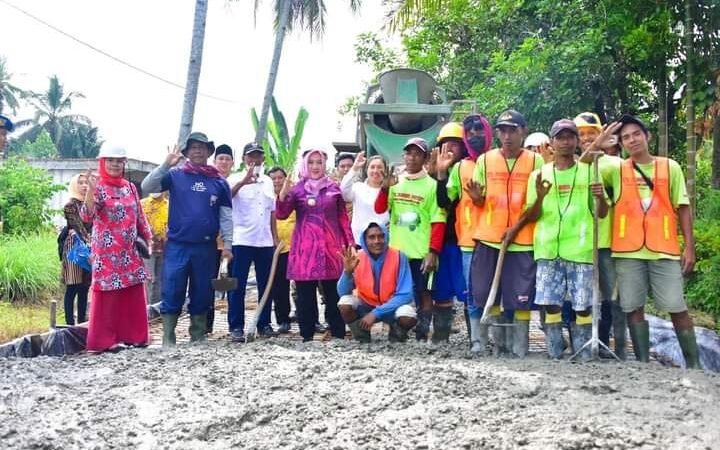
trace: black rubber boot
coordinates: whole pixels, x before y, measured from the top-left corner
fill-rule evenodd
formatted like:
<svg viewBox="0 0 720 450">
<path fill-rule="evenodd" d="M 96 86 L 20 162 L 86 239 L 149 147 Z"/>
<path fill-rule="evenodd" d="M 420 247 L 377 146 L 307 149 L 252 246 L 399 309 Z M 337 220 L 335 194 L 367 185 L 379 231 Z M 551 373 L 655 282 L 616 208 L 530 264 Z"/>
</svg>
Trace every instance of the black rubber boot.
<svg viewBox="0 0 720 450">
<path fill-rule="evenodd" d="M 432 311 L 417 310 L 418 321 L 415 328 L 415 332 L 416 340 L 421 342 L 427 341 L 428 334 L 430 329 L 430 325 L 432 318 Z"/>
<path fill-rule="evenodd" d="M 645 363 L 649 362 L 649 324 L 646 320 L 635 323 L 629 324 L 629 329 L 635 355 L 637 360 Z"/>
<path fill-rule="evenodd" d="M 563 327 L 562 323 L 553 323 L 551 324 L 545 323 L 545 340 L 548 354 L 551 359 L 556 360 L 562 359 L 562 355 L 565 348 L 562 332 Z"/>
<path fill-rule="evenodd" d="M 363 330 L 360 326 L 360 319 L 358 319 L 348 324 L 352 335 L 355 340 L 362 343 L 367 343 L 371 342 L 371 333 L 367 330 Z"/>
<path fill-rule="evenodd" d="M 453 320 L 453 309 L 435 306 L 433 308 L 433 326 L 432 343 L 436 344 L 443 342 L 449 342 L 449 337 Z"/>
<path fill-rule="evenodd" d="M 389 342 L 406 342 L 408 338 L 408 334 L 406 330 L 400 326 L 396 320 L 389 324 L 390 329 L 389 331 L 388 338 Z"/>
<path fill-rule="evenodd" d="M 467 305 L 465 305 L 463 309 L 464 318 L 466 326 L 466 330 L 468 335 L 469 338 L 471 334 L 471 328 L 469 311 Z"/>
<path fill-rule="evenodd" d="M 487 348 L 489 337 L 489 324 L 482 324 L 482 317 L 470 317 L 470 323 L 471 331 L 470 335 L 471 345 L 471 352 L 478 355 L 483 356 L 487 356 Z"/>
<path fill-rule="evenodd" d="M 177 325 L 179 314 L 162 314 L 163 330 L 163 336 L 162 345 L 165 347 L 176 346 L 176 338 L 175 329 Z"/>
<path fill-rule="evenodd" d="M 190 342 L 200 342 L 206 340 L 207 322 L 207 313 L 203 314 L 193 315 L 190 316 L 190 326 L 189 328 Z"/>
<path fill-rule="evenodd" d="M 515 319 L 515 327 L 509 329 L 513 331 L 512 350 L 514 355 L 520 358 L 524 358 L 527 356 L 529 348 L 529 321 Z"/>
<path fill-rule="evenodd" d="M 615 340 L 614 352 L 619 359 L 624 361 L 627 357 L 626 349 L 627 345 L 627 324 L 626 315 L 622 310 L 618 301 L 612 303 L 613 330 L 614 342 Z"/>
<path fill-rule="evenodd" d="M 214 322 L 215 314 L 215 310 L 214 308 L 210 308 L 207 313 L 206 328 L 206 334 L 210 334 L 213 333 Z"/>
<path fill-rule="evenodd" d="M 494 343 L 493 354 L 498 357 L 508 353 L 508 351 L 506 336 L 506 331 L 509 327 L 503 326 L 509 322 L 504 316 L 500 315 L 501 316 L 495 316 L 491 319 L 493 323 L 501 326 L 492 326 L 490 333 Z"/>
<path fill-rule="evenodd" d="M 692 328 L 685 330 L 676 330 L 676 334 L 684 357 L 687 369 L 701 369 L 698 348 L 694 328 Z"/>
</svg>

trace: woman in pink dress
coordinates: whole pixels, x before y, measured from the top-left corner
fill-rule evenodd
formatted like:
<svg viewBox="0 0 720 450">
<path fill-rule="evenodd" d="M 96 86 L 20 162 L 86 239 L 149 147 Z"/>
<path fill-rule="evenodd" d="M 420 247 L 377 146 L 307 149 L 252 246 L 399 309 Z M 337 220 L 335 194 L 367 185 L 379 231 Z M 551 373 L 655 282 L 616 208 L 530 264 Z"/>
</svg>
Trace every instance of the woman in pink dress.
<svg viewBox="0 0 720 450">
<path fill-rule="evenodd" d="M 317 307 L 316 290 L 321 285 L 325 295 L 327 316 L 332 336 L 343 339 L 345 335 L 345 324 L 340 315 L 337 305 L 338 300 L 337 283 L 343 269 L 340 253 L 345 247 L 354 245 L 345 203 L 337 183 L 325 175 L 326 154 L 323 150 L 313 149 L 305 154 L 300 173 L 301 179 L 294 187 L 288 178 L 278 197 L 276 205 L 276 218 L 281 220 L 289 217 L 294 210 L 296 214 L 296 223 L 292 237 L 292 244 L 288 260 L 287 278 L 295 281 L 298 294 L 297 308 L 300 331 L 304 341 L 311 341 L 314 333 Z"/>
<path fill-rule="evenodd" d="M 79 214 L 84 222 L 92 222 L 94 226 L 92 236 L 92 296 L 87 343 L 87 351 L 98 352 L 117 349 L 122 345 L 143 346 L 147 345 L 149 338 L 144 282 L 147 277 L 143 261 L 135 245 L 138 235 L 150 244 L 152 235 L 146 218 L 142 210 L 135 186 L 123 178 L 126 159 L 125 149 L 114 147 L 104 147 L 99 154 L 99 181 L 88 173 L 89 187 Z"/>
</svg>

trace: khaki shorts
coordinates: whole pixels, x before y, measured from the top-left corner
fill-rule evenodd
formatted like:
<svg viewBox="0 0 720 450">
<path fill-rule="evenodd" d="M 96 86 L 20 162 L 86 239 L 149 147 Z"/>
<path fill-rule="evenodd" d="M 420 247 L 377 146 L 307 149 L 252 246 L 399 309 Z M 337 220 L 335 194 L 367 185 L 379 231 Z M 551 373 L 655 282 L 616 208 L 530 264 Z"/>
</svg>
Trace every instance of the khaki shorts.
<svg viewBox="0 0 720 450">
<path fill-rule="evenodd" d="M 670 313 L 677 313 L 687 311 L 687 306 L 684 300 L 683 291 L 683 280 L 680 262 L 676 260 L 665 259 L 655 260 L 648 260 L 621 258 L 614 258 L 617 276 L 617 282 L 621 308 L 626 313 L 634 311 L 644 306 L 647 299 L 649 290 L 651 290 L 657 310 Z"/>
</svg>

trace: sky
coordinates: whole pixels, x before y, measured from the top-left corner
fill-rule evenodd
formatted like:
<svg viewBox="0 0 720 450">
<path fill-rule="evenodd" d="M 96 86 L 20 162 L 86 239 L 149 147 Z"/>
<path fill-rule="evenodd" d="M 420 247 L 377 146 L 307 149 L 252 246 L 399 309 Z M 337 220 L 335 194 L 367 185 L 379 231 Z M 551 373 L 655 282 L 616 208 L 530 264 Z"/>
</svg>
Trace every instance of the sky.
<svg viewBox="0 0 720 450">
<path fill-rule="evenodd" d="M 38 92 L 46 90 L 49 76 L 57 75 L 67 91 L 80 91 L 85 97 L 74 102 L 72 112 L 90 117 L 105 141 L 126 147 L 130 157 L 156 162 L 163 161 L 167 148 L 177 140 L 184 91 L 129 68 L 86 47 L 9 7 L 6 3 L 14 4 L 63 31 L 109 54 L 166 79 L 184 86 L 187 73 L 195 1 L 188 0 L 0 0 L 0 21 L 4 38 L 0 54 L 5 57 L 14 85 Z M 373 76 L 368 68 L 354 62 L 353 43 L 360 32 L 381 30 L 384 14 L 380 0 L 365 0 L 360 13 L 353 16 L 344 0 L 328 0 L 328 28 L 323 39 L 310 41 L 306 33 L 295 32 L 286 38 L 274 95 L 291 128 L 300 105 L 310 111 L 302 146 L 321 145 L 330 150 L 332 141 L 355 141 L 355 118 L 345 119 L 340 130 L 337 109 L 349 97 L 363 92 L 364 82 Z M 237 151 L 254 138 L 250 117 L 250 107 L 260 110 L 274 44 L 272 25 L 272 0 L 262 1 L 256 24 L 253 18 L 253 0 L 209 0 L 202 69 L 193 129 L 205 132 L 216 144 L 227 143 Z M 32 109 L 22 109 L 14 119 L 31 118 Z M 230 101 L 218 101 L 201 94 L 223 98 Z"/>
</svg>

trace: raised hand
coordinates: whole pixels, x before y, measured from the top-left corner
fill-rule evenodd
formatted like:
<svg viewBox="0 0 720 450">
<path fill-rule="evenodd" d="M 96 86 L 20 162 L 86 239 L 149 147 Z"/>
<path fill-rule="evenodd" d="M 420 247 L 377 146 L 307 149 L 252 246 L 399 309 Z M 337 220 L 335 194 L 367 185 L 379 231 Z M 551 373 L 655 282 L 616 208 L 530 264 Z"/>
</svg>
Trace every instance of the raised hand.
<svg viewBox="0 0 720 450">
<path fill-rule="evenodd" d="M 542 174 L 538 173 L 535 181 L 536 193 L 538 198 L 544 198 L 549 192 L 552 185 L 548 180 L 542 180 Z"/>
<path fill-rule="evenodd" d="M 97 176 L 93 173 L 91 168 L 88 168 L 84 175 L 87 181 L 88 185 L 86 194 L 86 198 L 89 197 L 93 197 L 96 189 L 97 181 Z"/>
<path fill-rule="evenodd" d="M 366 162 L 365 152 L 359 152 L 356 157 L 354 161 L 353 168 L 354 171 L 360 171 L 364 166 Z"/>
<path fill-rule="evenodd" d="M 359 257 L 357 256 L 357 252 L 354 246 L 350 245 L 344 248 L 342 252 L 339 252 L 341 257 L 342 257 L 344 272 L 349 275 L 353 275 L 354 271 L 359 263 Z"/>
<path fill-rule="evenodd" d="M 444 143 L 441 148 L 436 161 L 436 168 L 438 174 L 447 174 L 447 173 L 453 164 L 454 158 L 453 152 L 449 151 L 448 144 Z"/>
<path fill-rule="evenodd" d="M 482 185 L 474 180 L 470 179 L 464 188 L 464 190 L 468 195 L 476 206 L 482 206 L 485 200 L 486 190 L 485 186 Z"/>
<path fill-rule="evenodd" d="M 382 189 L 386 190 L 395 185 L 398 183 L 398 179 L 393 170 L 392 169 L 388 175 L 383 179 L 382 185 Z"/>
<path fill-rule="evenodd" d="M 287 196 L 294 186 L 294 183 L 292 179 L 290 174 L 289 173 L 285 180 L 282 188 L 278 196 L 280 201 L 284 201 Z"/>
<path fill-rule="evenodd" d="M 437 173 L 437 162 L 440 151 L 439 147 L 435 147 L 431 152 L 430 156 L 425 165 L 427 171 L 429 175 L 435 178 Z"/>
<path fill-rule="evenodd" d="M 168 166 L 172 167 L 178 164 L 180 160 L 184 158 L 180 150 L 180 146 L 176 143 L 172 150 L 168 146 L 168 154 L 166 158 L 165 162 Z"/>
<path fill-rule="evenodd" d="M 544 162 L 546 163 L 551 162 L 554 160 L 554 151 L 553 147 L 548 144 L 550 143 L 544 143 L 539 146 L 539 152 L 542 157 Z"/>
</svg>

